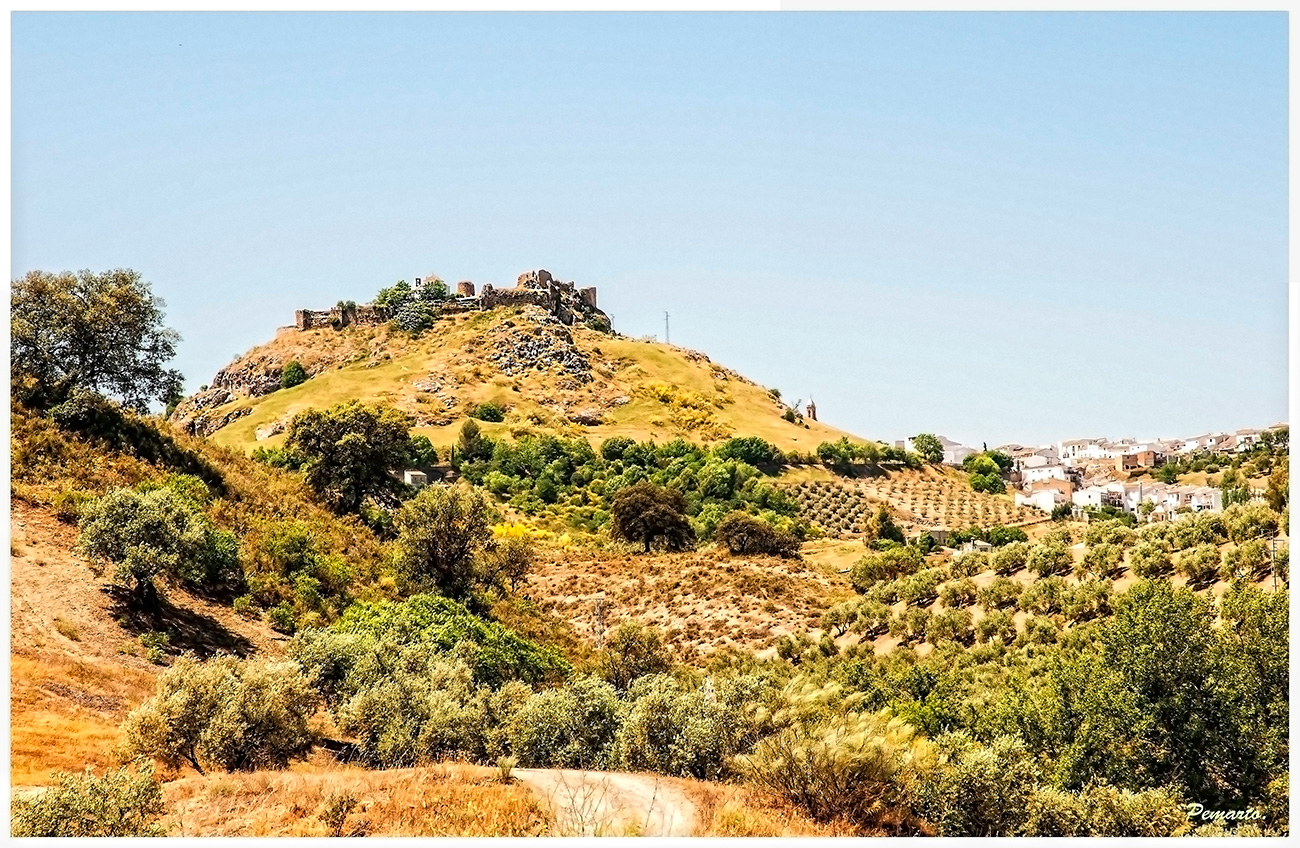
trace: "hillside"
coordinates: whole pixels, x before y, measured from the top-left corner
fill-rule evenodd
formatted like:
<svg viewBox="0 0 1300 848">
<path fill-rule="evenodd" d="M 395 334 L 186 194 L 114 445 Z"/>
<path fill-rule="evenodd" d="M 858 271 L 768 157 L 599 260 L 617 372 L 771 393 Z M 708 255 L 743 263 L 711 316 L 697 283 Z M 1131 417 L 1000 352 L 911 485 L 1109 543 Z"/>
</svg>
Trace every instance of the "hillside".
<svg viewBox="0 0 1300 848">
<path fill-rule="evenodd" d="M 610 335 L 579 325 L 566 327 L 539 307 L 521 306 L 446 316 L 417 339 L 391 325 L 279 330 L 275 339 L 253 349 L 220 371 L 208 389 L 184 401 L 172 420 L 225 446 L 244 451 L 280 443 L 284 426 L 296 412 L 352 399 L 391 404 L 412 414 L 418 429 L 437 446 L 450 445 L 467 413 L 479 403 L 493 402 L 507 410 L 504 422 L 482 424 L 487 435 L 521 432 L 526 428 L 572 436 L 582 435 L 596 442 L 614 436 L 662 440 L 679 435 L 703 443 L 735 435 L 758 435 L 786 451 L 811 452 L 820 442 L 837 440 L 847 433 L 818 421 L 789 422 L 782 417 L 787 407 L 763 387 L 697 352 L 661 343 Z M 311 378 L 291 389 L 278 389 L 281 370 L 291 361 L 299 361 Z"/>
</svg>

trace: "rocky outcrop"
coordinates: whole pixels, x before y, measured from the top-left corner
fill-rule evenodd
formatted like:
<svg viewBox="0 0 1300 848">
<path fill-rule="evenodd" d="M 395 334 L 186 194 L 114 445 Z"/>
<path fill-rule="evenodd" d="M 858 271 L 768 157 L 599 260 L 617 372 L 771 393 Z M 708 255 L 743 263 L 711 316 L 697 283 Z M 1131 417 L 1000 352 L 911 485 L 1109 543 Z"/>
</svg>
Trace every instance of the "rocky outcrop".
<svg viewBox="0 0 1300 848">
<path fill-rule="evenodd" d="M 556 318 L 538 307 L 527 307 L 522 314 L 523 323 L 506 320 L 492 328 L 486 335 L 488 351 L 485 358 L 508 376 L 520 376 L 531 370 L 555 370 L 579 384 L 586 384 L 594 379 L 590 362 L 577 348 L 567 328 Z"/>
<path fill-rule="evenodd" d="M 176 422 L 184 431 L 196 436 L 207 437 L 236 420 L 252 413 L 251 407 L 241 407 L 222 413 L 211 411 L 206 411 Z"/>
</svg>

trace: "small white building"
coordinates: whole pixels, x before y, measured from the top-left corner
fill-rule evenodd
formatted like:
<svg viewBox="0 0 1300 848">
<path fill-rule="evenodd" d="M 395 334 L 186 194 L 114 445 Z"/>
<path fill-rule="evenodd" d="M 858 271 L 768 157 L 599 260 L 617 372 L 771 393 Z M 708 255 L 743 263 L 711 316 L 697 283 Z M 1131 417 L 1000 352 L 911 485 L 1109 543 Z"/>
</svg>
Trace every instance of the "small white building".
<svg viewBox="0 0 1300 848">
<path fill-rule="evenodd" d="M 1034 466 L 1021 468 L 1021 476 L 1022 484 L 1029 484 L 1046 480 L 1069 480 L 1067 469 L 1063 466 L 1058 464 Z"/>
<path fill-rule="evenodd" d="M 408 469 L 404 471 L 404 482 L 408 485 L 417 488 L 426 486 L 428 482 L 427 476 L 424 472 L 413 469 Z"/>
<path fill-rule="evenodd" d="M 1040 489 L 1030 493 L 1018 491 L 1013 494 L 1016 506 L 1024 506 L 1033 507 L 1045 512 L 1051 512 L 1058 503 L 1065 502 L 1065 495 L 1053 489 Z"/>
</svg>

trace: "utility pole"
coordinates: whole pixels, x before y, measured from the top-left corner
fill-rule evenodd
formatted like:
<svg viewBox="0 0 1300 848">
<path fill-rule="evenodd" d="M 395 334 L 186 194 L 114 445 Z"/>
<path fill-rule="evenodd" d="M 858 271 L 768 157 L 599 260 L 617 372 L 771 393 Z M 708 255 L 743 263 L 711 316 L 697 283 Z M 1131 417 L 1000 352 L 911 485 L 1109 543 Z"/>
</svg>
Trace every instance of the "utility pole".
<svg viewBox="0 0 1300 848">
<path fill-rule="evenodd" d="M 597 624 L 597 643 L 598 649 L 603 649 L 605 629 L 604 616 L 605 591 L 599 591 L 596 596 L 596 603 L 595 607 Z"/>
<path fill-rule="evenodd" d="M 670 345 L 669 324 L 669 314 L 666 310 L 664 314 L 665 320 L 665 343 Z"/>
</svg>

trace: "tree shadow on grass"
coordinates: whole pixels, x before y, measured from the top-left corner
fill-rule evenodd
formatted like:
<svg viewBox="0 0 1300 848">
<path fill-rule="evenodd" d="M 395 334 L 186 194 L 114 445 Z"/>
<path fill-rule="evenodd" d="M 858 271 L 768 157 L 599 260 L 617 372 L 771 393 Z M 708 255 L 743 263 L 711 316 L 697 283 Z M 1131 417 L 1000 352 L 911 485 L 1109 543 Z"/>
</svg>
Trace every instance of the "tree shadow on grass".
<svg viewBox="0 0 1300 848">
<path fill-rule="evenodd" d="M 210 616 L 177 606 L 160 593 L 153 608 L 146 608 L 126 589 L 111 584 L 103 589 L 112 601 L 111 612 L 121 626 L 135 636 L 150 632 L 168 633 L 169 641 L 165 649 L 168 654 L 177 655 L 188 650 L 203 660 L 221 652 L 245 658 L 256 652 L 256 648 L 249 640 L 231 631 L 220 622 Z"/>
</svg>

